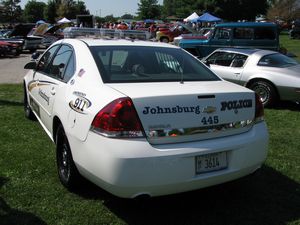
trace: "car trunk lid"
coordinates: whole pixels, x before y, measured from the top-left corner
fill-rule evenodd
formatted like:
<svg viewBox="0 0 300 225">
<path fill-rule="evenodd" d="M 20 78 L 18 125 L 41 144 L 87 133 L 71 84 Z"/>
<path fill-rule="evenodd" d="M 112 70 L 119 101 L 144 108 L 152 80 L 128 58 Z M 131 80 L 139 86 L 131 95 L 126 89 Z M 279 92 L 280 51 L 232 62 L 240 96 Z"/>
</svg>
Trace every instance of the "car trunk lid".
<svg viewBox="0 0 300 225">
<path fill-rule="evenodd" d="M 243 87 L 235 85 L 225 81 L 209 81 L 207 82 L 187 82 L 182 84 L 178 82 L 156 83 L 109 84 L 109 86 L 131 98 L 133 102 L 146 134 L 149 143 L 154 144 L 161 144 L 200 140 L 232 135 L 245 132 L 250 128 L 255 116 L 255 97 L 254 92 Z"/>
</svg>

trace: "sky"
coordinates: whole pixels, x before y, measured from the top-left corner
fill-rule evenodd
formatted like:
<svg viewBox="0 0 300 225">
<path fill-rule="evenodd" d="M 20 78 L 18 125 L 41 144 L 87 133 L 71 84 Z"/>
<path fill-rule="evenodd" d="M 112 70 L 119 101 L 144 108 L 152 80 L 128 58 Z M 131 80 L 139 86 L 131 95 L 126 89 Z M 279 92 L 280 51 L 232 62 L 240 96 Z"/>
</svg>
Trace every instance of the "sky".
<svg viewBox="0 0 300 225">
<path fill-rule="evenodd" d="M 138 3 L 140 3 L 140 0 L 86 0 L 84 1 L 87 8 L 90 12 L 90 14 L 97 16 L 105 17 L 105 16 L 113 14 L 113 16 L 118 17 L 123 15 L 127 13 L 134 15 L 136 15 L 138 7 Z M 21 6 L 23 10 L 25 8 L 24 7 L 28 1 L 29 0 L 21 0 Z M 47 0 L 37 0 L 35 1 L 39 1 L 47 3 L 49 1 Z M 158 0 L 158 3 L 162 5 L 163 4 L 163 0 Z"/>
</svg>

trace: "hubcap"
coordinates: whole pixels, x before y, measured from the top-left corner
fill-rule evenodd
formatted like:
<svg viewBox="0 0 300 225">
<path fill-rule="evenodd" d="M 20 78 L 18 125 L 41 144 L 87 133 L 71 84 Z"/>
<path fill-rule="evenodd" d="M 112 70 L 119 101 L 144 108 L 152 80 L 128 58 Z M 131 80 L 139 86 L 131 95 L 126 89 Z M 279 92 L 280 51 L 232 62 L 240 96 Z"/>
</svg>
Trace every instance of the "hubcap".
<svg viewBox="0 0 300 225">
<path fill-rule="evenodd" d="M 269 97 L 269 92 L 266 88 L 261 86 L 256 86 L 258 87 L 254 88 L 254 91 L 259 95 L 262 102 L 264 103 L 268 101 Z"/>
<path fill-rule="evenodd" d="M 62 148 L 61 157 L 61 164 L 60 162 L 61 168 L 61 174 L 65 177 L 63 178 L 68 179 L 69 173 L 69 164 L 68 153 L 66 144 L 63 144 Z"/>
</svg>

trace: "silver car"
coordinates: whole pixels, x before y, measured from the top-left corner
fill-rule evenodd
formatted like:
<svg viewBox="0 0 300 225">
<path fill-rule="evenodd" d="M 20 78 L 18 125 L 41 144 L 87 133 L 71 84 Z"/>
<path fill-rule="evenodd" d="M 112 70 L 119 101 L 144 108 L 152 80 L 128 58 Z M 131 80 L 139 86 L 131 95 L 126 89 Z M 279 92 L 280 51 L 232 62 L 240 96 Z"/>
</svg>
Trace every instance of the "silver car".
<svg viewBox="0 0 300 225">
<path fill-rule="evenodd" d="M 279 100 L 285 100 L 289 101 L 300 102 L 300 64 L 295 60 L 280 53 L 274 51 L 255 49 L 247 49 L 226 48 L 222 49 L 218 49 L 203 59 L 202 61 L 211 68 L 211 70 L 224 79 L 247 87 L 255 91 L 260 96 L 264 106 L 272 106 Z"/>
</svg>

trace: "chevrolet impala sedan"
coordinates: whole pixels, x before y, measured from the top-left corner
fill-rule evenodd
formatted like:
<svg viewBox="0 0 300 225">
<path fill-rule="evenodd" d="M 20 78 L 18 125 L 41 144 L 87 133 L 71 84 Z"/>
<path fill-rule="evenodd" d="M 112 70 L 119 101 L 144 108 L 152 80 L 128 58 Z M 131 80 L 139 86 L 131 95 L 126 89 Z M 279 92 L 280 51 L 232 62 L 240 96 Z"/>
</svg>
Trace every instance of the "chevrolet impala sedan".
<svg viewBox="0 0 300 225">
<path fill-rule="evenodd" d="M 132 198 L 140 196 L 157 196 L 189 191 L 223 183 L 240 178 L 252 173 L 262 166 L 267 156 L 268 134 L 264 118 L 262 103 L 252 90 L 223 80 L 210 71 L 205 65 L 181 48 L 163 43 L 142 41 L 135 39 L 110 39 L 86 38 L 64 39 L 54 43 L 35 61 L 30 62 L 24 66 L 28 71 L 24 79 L 24 100 L 25 116 L 30 119 L 37 119 L 49 137 L 56 145 L 56 155 L 58 175 L 61 182 L 65 187 L 71 190 L 79 186 L 83 176 L 107 191 L 119 197 Z"/>
<path fill-rule="evenodd" d="M 218 49 L 202 60 L 208 65 L 209 65 L 211 70 L 224 79 L 247 87 L 255 91 L 260 97 L 265 107 L 266 106 L 272 106 L 279 100 L 285 100 L 289 101 L 300 102 L 300 64 L 295 60 L 280 53 L 268 50 L 248 49 L 243 49 L 228 48 L 224 49 Z"/>
</svg>

